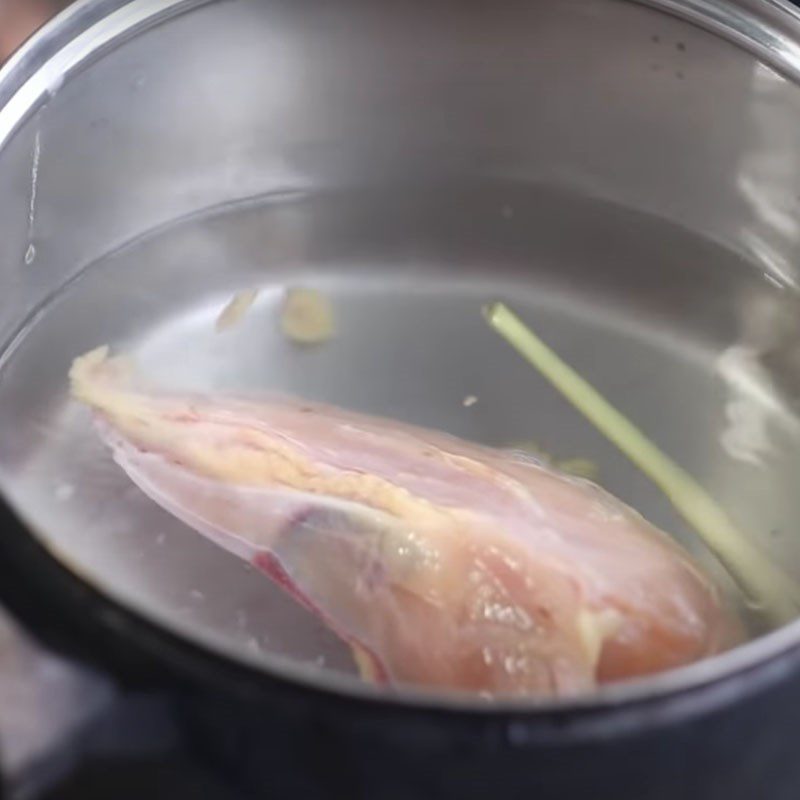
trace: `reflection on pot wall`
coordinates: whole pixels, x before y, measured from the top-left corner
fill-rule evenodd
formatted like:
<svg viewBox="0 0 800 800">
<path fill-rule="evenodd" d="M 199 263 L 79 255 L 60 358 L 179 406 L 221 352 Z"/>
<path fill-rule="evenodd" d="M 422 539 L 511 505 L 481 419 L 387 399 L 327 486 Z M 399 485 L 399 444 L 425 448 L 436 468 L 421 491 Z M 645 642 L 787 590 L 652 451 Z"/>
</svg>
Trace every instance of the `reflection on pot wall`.
<svg viewBox="0 0 800 800">
<path fill-rule="evenodd" d="M 762 266 L 767 278 L 779 286 L 798 287 L 798 214 L 800 210 L 800 162 L 796 132 L 797 104 L 787 103 L 787 90 L 792 88 L 786 79 L 758 63 L 752 71 L 752 114 L 743 122 L 749 127 L 752 146 L 743 153 L 738 168 L 738 186 L 742 196 L 750 205 L 752 221 L 743 227 L 741 236 L 744 247 L 749 250 L 754 261 Z"/>
<path fill-rule="evenodd" d="M 102 62 L 68 80 L 6 147 L 0 169 L 4 217 L 0 222 L 0 259 L 17 288 L 4 297 L 13 312 L 29 310 L 39 276 L 54 269 L 64 279 L 105 252 L 154 227 L 209 206 L 261 193 L 392 180 L 441 181 L 456 176 L 552 183 L 670 219 L 764 263 L 765 271 L 787 275 L 795 259 L 796 233 L 785 226 L 800 146 L 791 136 L 800 113 L 800 91 L 733 46 L 691 25 L 642 7 L 591 0 L 529 4 L 513 27 L 504 24 L 504 12 L 474 4 L 460 9 L 457 22 L 447 14 L 415 16 L 413 2 L 396 6 L 379 22 L 361 0 L 343 0 L 335 10 L 320 4 L 315 25 L 300 26 L 300 10 L 280 1 L 254 10 L 245 2 L 206 5 L 102 55 Z M 228 34 L 212 48 L 204 45 L 224 23 Z M 390 43 L 378 34 L 387 23 L 394 33 Z M 30 232 L 31 200 L 35 192 L 35 230 Z M 240 76 L 259 76 L 257 87 Z"/>
</svg>

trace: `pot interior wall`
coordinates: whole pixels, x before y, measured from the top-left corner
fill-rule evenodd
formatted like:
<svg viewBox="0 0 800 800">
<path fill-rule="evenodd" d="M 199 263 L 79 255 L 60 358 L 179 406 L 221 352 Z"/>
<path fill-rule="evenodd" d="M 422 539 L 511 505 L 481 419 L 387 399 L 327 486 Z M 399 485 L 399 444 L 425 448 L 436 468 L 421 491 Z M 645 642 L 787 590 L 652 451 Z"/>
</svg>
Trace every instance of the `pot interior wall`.
<svg viewBox="0 0 800 800">
<path fill-rule="evenodd" d="M 284 656 L 317 672 L 352 670 L 348 653 L 328 632 L 260 576 L 159 511 L 130 486 L 92 435 L 87 416 L 67 400 L 66 374 L 72 358 L 104 342 L 136 355 L 146 373 L 173 386 L 213 389 L 275 389 L 415 422 L 502 447 L 532 441 L 560 458 L 587 458 L 598 465 L 600 483 L 680 539 L 726 581 L 718 566 L 657 490 L 488 330 L 479 313 L 484 302 L 505 298 L 560 352 L 709 490 L 750 536 L 789 571 L 800 576 L 798 468 L 796 281 L 800 171 L 800 96 L 795 85 L 736 46 L 681 20 L 637 4 L 602 0 L 487 4 L 402 2 L 383 6 L 352 0 L 315 4 L 227 2 L 186 4 L 87 58 L 18 125 L 0 152 L 0 329 L 5 347 L 0 374 L 0 486 L 34 531 L 83 578 L 172 628 L 242 658 L 274 667 Z M 338 319 L 337 338 L 322 348 L 302 352 L 284 340 L 276 320 L 285 285 L 314 285 L 331 294 Z M 766 350 L 760 364 L 774 383 L 734 392 L 720 373 L 720 358 L 734 347 Z M 259 287 L 259 300 L 240 325 L 220 336 L 213 323 L 234 292 Z M 730 428 L 745 415 L 770 444 L 751 458 L 731 443 Z"/>
</svg>

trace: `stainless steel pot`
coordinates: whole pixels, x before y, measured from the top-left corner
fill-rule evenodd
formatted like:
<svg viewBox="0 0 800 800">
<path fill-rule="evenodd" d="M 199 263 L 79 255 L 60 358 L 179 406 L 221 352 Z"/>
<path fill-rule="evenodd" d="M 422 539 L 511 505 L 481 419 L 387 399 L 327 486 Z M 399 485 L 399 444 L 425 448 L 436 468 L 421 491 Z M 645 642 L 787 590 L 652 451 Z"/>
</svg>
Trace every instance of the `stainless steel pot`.
<svg viewBox="0 0 800 800">
<path fill-rule="evenodd" d="M 742 798 L 768 776 L 784 794 L 800 776 L 781 728 L 800 717 L 776 692 L 800 692 L 800 626 L 771 631 L 729 654 L 652 680 L 611 687 L 580 703 L 486 704 L 407 691 L 387 697 L 358 683 L 343 647 L 269 583 L 157 511 L 113 469 L 65 394 L 70 359 L 104 341 L 135 352 L 149 374 L 191 387 L 276 388 L 421 423 L 501 446 L 531 439 L 550 451 L 597 461 L 603 483 L 718 567 L 655 489 L 487 331 L 478 311 L 485 300 L 507 298 L 569 360 L 708 488 L 763 550 L 800 577 L 797 389 L 800 174 L 800 15 L 780 0 L 584 0 L 422 3 L 157 0 L 87 0 L 72 7 L 30 42 L 0 71 L 0 488 L 8 503 L 0 593 L 32 624 L 87 657 L 151 677 L 162 671 L 219 695 L 247 697 L 224 727 L 241 725 L 253 708 L 270 708 L 304 741 L 312 716 L 341 751 L 332 772 L 357 795 L 400 797 L 409 788 L 438 797 L 499 783 L 498 763 L 516 794 L 538 787 L 553 797 L 593 796 Z M 298 354 L 279 334 L 275 312 L 286 283 L 321 285 L 336 302 L 339 335 L 328 347 Z M 235 330 L 217 335 L 212 321 L 234 292 L 259 286 L 258 304 Z M 720 728 L 722 708 L 737 725 L 774 722 L 773 751 L 737 743 Z M 731 446 L 732 429 L 746 406 L 764 440 L 752 452 Z M 439 756 L 449 766 L 452 786 L 416 761 Z M 415 770 L 391 769 L 391 753 Z M 332 785 L 323 770 L 312 791 Z M 392 781 L 382 780 L 374 765 L 393 771 Z"/>
</svg>

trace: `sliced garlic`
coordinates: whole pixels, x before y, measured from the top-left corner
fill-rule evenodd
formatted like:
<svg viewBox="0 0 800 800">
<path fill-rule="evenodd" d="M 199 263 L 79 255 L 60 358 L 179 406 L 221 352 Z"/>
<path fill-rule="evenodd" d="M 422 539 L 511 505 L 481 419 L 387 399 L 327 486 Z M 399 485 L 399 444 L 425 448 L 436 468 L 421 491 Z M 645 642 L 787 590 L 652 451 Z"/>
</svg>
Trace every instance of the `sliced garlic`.
<svg viewBox="0 0 800 800">
<path fill-rule="evenodd" d="M 319 291 L 300 288 L 295 288 L 287 291 L 281 317 L 281 327 L 284 334 L 289 340 L 299 344 L 322 344 L 333 338 L 335 330 L 333 308 L 329 299 Z"/>
<path fill-rule="evenodd" d="M 254 289 L 249 289 L 236 294 L 223 310 L 217 319 L 215 328 L 217 333 L 223 332 L 233 327 L 239 323 L 258 297 L 259 292 Z"/>
</svg>

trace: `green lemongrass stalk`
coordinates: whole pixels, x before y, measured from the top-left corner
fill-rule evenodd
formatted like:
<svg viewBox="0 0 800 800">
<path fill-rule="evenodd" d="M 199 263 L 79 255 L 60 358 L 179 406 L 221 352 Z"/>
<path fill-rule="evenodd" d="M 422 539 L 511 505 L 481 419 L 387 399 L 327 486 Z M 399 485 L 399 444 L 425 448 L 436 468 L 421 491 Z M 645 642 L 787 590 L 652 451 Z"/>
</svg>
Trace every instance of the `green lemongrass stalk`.
<svg viewBox="0 0 800 800">
<path fill-rule="evenodd" d="M 750 602 L 776 623 L 786 622 L 797 617 L 800 612 L 800 586 L 783 573 L 752 545 L 710 495 L 684 470 L 667 456 L 632 423 L 550 348 L 511 311 L 503 303 L 496 303 L 483 310 L 489 324 L 528 361 L 581 413 L 659 487 L 678 511 L 699 534 L 736 581 Z"/>
</svg>

